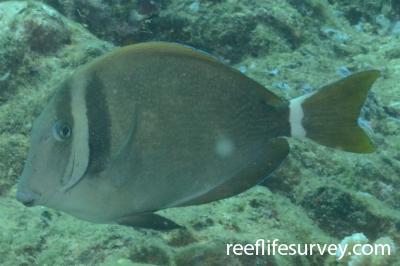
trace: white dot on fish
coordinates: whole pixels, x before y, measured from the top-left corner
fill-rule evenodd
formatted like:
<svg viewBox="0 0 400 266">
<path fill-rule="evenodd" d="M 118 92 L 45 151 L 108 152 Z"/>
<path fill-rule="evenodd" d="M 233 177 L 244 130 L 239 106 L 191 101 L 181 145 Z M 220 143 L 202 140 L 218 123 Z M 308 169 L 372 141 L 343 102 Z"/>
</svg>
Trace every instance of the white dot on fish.
<svg viewBox="0 0 400 266">
<path fill-rule="evenodd" d="M 225 137 L 219 137 L 217 140 L 215 148 L 216 154 L 221 157 L 225 157 L 229 156 L 233 153 L 234 147 L 234 146 L 233 142 L 229 139 Z"/>
</svg>

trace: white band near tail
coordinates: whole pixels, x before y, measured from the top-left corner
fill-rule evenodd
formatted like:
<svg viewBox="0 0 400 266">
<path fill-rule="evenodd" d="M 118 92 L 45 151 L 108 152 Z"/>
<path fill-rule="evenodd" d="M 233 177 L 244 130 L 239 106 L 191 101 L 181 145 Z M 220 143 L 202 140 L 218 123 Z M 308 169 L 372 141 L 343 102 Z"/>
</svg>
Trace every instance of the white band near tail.
<svg viewBox="0 0 400 266">
<path fill-rule="evenodd" d="M 289 117 L 290 126 L 291 132 L 291 136 L 294 137 L 301 138 L 305 138 L 306 136 L 306 131 L 302 123 L 302 121 L 304 117 L 304 113 L 303 109 L 302 104 L 306 99 L 312 95 L 313 94 L 308 94 L 300 97 L 295 98 L 290 101 L 289 110 L 290 110 Z"/>
<path fill-rule="evenodd" d="M 359 116 L 361 108 L 373 83 L 379 77 L 380 72 L 376 70 L 368 70 L 347 76 L 343 79 L 324 86 L 319 90 L 311 94 L 296 98 L 290 101 L 289 108 L 289 117 L 291 136 L 299 138 L 309 138 L 319 144 L 329 147 L 351 152 L 362 153 L 370 153 L 375 150 L 373 143 L 366 133 L 357 125 L 356 121 Z"/>
</svg>

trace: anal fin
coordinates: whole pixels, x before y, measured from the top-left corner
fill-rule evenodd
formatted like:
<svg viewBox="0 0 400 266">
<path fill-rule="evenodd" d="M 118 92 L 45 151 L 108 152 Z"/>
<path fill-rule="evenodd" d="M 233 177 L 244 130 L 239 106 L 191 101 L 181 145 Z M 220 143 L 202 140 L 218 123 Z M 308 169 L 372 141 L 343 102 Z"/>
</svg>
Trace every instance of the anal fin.
<svg viewBox="0 0 400 266">
<path fill-rule="evenodd" d="M 165 231 L 176 229 L 183 228 L 183 226 L 181 226 L 176 223 L 175 222 L 164 217 L 153 213 L 146 213 L 142 214 L 134 215 L 124 217 L 119 219 L 117 222 L 118 224 L 127 226 L 143 228 L 150 229 Z"/>
<path fill-rule="evenodd" d="M 196 205 L 211 202 L 236 195 L 264 181 L 274 170 L 278 168 L 288 155 L 290 150 L 290 147 L 286 139 L 282 137 L 270 139 L 262 152 L 262 156 L 258 160 L 258 166 L 250 165 L 237 173 L 237 175 L 215 187 L 206 193 L 187 201 L 179 206 Z"/>
</svg>

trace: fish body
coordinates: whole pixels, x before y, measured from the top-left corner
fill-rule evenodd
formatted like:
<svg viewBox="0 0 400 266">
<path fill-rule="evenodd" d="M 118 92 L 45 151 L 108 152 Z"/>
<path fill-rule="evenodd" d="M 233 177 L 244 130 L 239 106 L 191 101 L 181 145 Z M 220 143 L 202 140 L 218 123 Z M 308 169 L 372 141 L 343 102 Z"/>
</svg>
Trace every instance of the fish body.
<svg viewBox="0 0 400 266">
<path fill-rule="evenodd" d="M 101 223 L 115 223 L 162 229 L 177 227 L 175 223 L 153 213 L 161 209 L 205 203 L 235 195 L 257 184 L 279 167 L 289 153 L 289 146 L 285 137 L 310 137 L 321 144 L 355 152 L 371 152 L 372 146 L 367 136 L 354 124 L 369 87 L 379 74 L 377 71 L 368 71 L 326 87 L 321 94 L 311 95 L 289 101 L 281 99 L 248 77 L 213 58 L 189 47 L 171 43 L 151 42 L 120 48 L 80 68 L 60 85 L 52 99 L 35 122 L 32 132 L 31 149 L 18 186 L 17 199 L 27 205 L 43 205 L 63 211 L 85 220 Z M 325 127 L 320 125 L 322 118 L 315 115 L 320 103 L 327 100 L 326 94 L 333 94 L 333 101 L 347 85 L 361 81 L 365 82 L 359 94 L 352 93 L 358 103 L 345 115 L 350 121 L 341 135 L 333 136 L 331 122 Z M 353 142 L 346 140 L 349 136 L 356 138 Z"/>
</svg>

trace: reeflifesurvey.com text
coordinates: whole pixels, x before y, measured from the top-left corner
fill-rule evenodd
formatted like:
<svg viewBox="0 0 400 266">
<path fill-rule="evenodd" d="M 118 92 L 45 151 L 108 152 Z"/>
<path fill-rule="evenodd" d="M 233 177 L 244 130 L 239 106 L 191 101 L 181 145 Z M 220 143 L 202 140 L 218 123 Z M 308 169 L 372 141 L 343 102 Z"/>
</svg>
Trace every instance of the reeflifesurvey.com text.
<svg viewBox="0 0 400 266">
<path fill-rule="evenodd" d="M 234 255 L 237 256 L 248 255 L 275 256 L 273 255 L 291 256 L 298 255 L 302 256 L 323 255 L 328 254 L 336 257 L 338 261 L 342 260 L 345 256 L 360 255 L 370 256 L 371 255 L 377 255 L 390 256 L 392 253 L 392 247 L 388 244 L 309 244 L 292 244 L 280 243 L 278 239 L 268 240 L 262 239 L 258 239 L 253 243 L 248 243 L 244 244 L 236 243 L 226 243 L 226 255 L 230 256 Z"/>
</svg>

